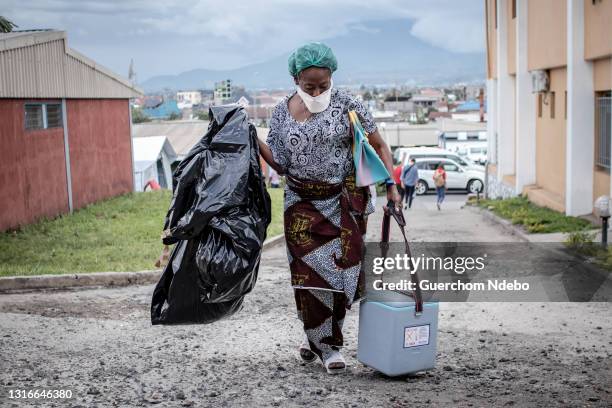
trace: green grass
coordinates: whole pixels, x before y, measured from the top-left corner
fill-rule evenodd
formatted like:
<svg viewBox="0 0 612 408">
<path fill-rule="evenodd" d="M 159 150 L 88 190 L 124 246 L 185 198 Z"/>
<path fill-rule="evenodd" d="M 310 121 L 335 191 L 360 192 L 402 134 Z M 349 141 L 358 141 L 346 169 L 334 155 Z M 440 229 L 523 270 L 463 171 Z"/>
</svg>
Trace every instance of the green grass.
<svg viewBox="0 0 612 408">
<path fill-rule="evenodd" d="M 502 200 L 480 200 L 479 205 L 490 210 L 497 215 L 501 217 L 509 220 L 514 224 L 523 226 L 530 233 L 574 232 L 592 228 L 592 224 L 583 219 L 569 216 L 547 208 L 537 206 L 524 197 L 521 196 Z"/>
<path fill-rule="evenodd" d="M 162 248 L 160 235 L 165 217 L 171 198 L 170 190 L 142 193 L 133 193 L 96 203 L 67 215 L 50 220 L 44 220 L 24 227 L 18 230 L 0 233 L 0 276 L 54 274 L 111 271 L 136 271 L 154 268 L 154 262 L 158 258 Z M 283 198 L 282 189 L 269 189 L 272 200 L 273 218 L 268 230 L 268 238 L 283 232 L 282 215 Z"/>
<path fill-rule="evenodd" d="M 612 247 L 610 246 L 604 248 L 598 243 L 594 242 L 596 235 L 594 232 L 578 231 L 569 234 L 564 243 L 571 250 L 575 253 L 585 258 L 587 262 L 592 263 L 601 267 L 608 271 L 612 271 Z"/>
<path fill-rule="evenodd" d="M 283 217 L 284 198 L 283 193 L 283 188 L 269 188 L 268 191 L 270 195 L 272 202 L 272 219 L 267 231 L 267 238 L 271 238 L 278 235 L 283 233 L 284 226 Z"/>
</svg>

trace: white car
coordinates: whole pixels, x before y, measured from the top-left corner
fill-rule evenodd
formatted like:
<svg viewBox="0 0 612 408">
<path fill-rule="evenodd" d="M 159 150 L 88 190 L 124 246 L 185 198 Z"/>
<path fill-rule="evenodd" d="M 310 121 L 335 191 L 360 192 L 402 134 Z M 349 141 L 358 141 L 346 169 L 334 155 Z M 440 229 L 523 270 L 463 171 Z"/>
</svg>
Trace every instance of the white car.
<svg viewBox="0 0 612 408">
<path fill-rule="evenodd" d="M 401 161 L 404 166 L 408 164 L 409 159 L 414 158 L 415 160 L 427 158 L 447 158 L 453 160 L 464 168 L 484 171 L 484 167 L 478 165 L 472 162 L 467 157 L 462 157 L 458 154 L 447 150 L 436 147 L 412 147 L 408 148 L 404 147 L 399 147 L 394 153 L 395 161 Z"/>
<path fill-rule="evenodd" d="M 470 147 L 467 152 L 467 158 L 473 162 L 479 164 L 484 165 L 487 159 L 487 148 L 485 147 Z"/>
<path fill-rule="evenodd" d="M 419 179 L 415 188 L 415 192 L 419 195 L 426 194 L 428 190 L 435 188 L 433 177 L 434 172 L 441 163 L 447 175 L 446 185 L 447 189 L 456 189 L 465 190 L 469 193 L 474 193 L 482 192 L 484 187 L 484 171 L 467 168 L 460 165 L 455 161 L 445 158 L 427 158 L 415 159 L 419 175 Z"/>
</svg>

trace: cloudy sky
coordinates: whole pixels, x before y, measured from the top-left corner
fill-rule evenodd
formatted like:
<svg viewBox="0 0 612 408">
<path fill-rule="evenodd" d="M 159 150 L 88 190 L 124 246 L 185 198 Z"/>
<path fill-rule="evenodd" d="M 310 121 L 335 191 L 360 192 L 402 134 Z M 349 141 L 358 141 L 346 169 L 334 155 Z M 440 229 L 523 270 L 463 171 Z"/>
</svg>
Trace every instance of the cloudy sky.
<svg viewBox="0 0 612 408">
<path fill-rule="evenodd" d="M 412 35 L 432 46 L 462 53 L 480 52 L 484 50 L 483 0 L 207 0 L 0 0 L 2 14 L 19 25 L 19 29 L 52 28 L 67 30 L 70 46 L 117 72 L 126 75 L 130 59 L 134 59 L 139 80 L 162 74 L 175 74 L 196 68 L 229 69 L 265 61 L 282 54 L 308 41 L 328 39 L 370 29 L 368 23 L 405 18 L 411 29 Z"/>
</svg>

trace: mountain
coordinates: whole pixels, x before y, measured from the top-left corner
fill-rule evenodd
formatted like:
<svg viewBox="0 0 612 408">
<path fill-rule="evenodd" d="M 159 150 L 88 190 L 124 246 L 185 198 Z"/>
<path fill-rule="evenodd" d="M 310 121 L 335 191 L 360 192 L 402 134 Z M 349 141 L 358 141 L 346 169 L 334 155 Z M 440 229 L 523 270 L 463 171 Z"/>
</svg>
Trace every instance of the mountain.
<svg viewBox="0 0 612 408">
<path fill-rule="evenodd" d="M 334 82 L 339 85 L 381 84 L 438 85 L 466 82 L 483 81 L 485 76 L 485 53 L 456 53 L 429 45 L 410 34 L 411 24 L 405 20 L 392 20 L 366 24 L 365 29 L 351 30 L 348 34 L 323 41 L 333 49 L 339 62 L 339 69 L 334 75 Z M 175 75 L 154 76 L 139 85 L 146 91 L 151 92 L 165 88 L 176 89 L 211 89 L 217 81 L 230 78 L 235 84 L 244 86 L 249 89 L 266 88 L 288 88 L 294 85 L 287 71 L 287 59 L 290 53 L 287 53 L 262 63 L 254 64 L 231 70 L 219 70 L 196 69 Z"/>
</svg>

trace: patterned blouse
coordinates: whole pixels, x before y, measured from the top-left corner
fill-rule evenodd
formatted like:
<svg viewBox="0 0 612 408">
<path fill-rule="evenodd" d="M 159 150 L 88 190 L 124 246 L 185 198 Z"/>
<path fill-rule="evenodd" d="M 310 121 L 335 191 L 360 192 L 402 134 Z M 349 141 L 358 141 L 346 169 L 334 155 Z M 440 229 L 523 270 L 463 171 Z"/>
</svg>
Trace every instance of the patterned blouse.
<svg viewBox="0 0 612 408">
<path fill-rule="evenodd" d="M 366 132 L 370 133 L 376 130 L 376 125 L 370 113 L 365 106 L 346 90 L 334 88 L 332 92 L 330 106 L 322 112 L 314 114 L 304 122 L 298 122 L 291 115 L 288 108 L 288 101 L 296 92 L 292 93 L 284 98 L 275 108 L 270 121 L 270 129 L 267 140 L 274 159 L 283 169 L 287 173 L 298 178 L 331 183 L 338 183 L 343 181 L 347 175 L 353 171 L 352 144 L 349 128 L 348 111 L 355 110 Z"/>
</svg>

